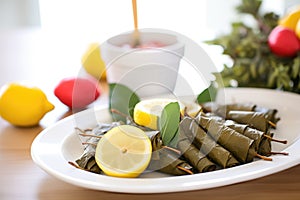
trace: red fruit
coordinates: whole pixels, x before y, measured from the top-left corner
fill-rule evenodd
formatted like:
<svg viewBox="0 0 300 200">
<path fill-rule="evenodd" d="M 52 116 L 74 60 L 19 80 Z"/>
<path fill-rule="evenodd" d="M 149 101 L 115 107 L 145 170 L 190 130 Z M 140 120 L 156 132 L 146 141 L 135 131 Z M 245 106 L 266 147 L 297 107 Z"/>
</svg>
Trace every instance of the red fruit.
<svg viewBox="0 0 300 200">
<path fill-rule="evenodd" d="M 300 42 L 295 33 L 293 30 L 280 26 L 276 26 L 271 32 L 268 38 L 268 43 L 270 48 L 273 53 L 281 57 L 291 57 L 295 56 L 300 49 Z"/>
<path fill-rule="evenodd" d="M 89 79 L 83 78 L 68 78 L 61 80 L 61 81 L 56 87 L 54 91 L 55 96 L 63 103 L 69 107 L 69 108 L 73 108 L 77 109 L 84 108 L 88 105 L 94 101 L 100 96 L 100 92 L 98 86 L 97 88 L 97 83 Z"/>
</svg>

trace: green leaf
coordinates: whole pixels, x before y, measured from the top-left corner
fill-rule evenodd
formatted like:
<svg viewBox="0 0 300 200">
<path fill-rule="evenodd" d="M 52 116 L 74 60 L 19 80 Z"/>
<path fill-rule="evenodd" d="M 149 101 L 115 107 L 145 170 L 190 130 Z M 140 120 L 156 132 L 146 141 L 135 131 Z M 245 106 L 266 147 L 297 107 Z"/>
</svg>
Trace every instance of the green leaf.
<svg viewBox="0 0 300 200">
<path fill-rule="evenodd" d="M 211 82 L 210 86 L 200 93 L 197 98 L 197 102 L 200 103 L 210 102 L 215 100 L 217 93 L 217 88 L 215 86 L 214 82 Z"/>
<path fill-rule="evenodd" d="M 292 66 L 292 77 L 295 78 L 299 76 L 300 74 L 300 56 L 299 56 L 295 58 L 294 61 L 293 65 Z"/>
<path fill-rule="evenodd" d="M 247 13 L 253 15 L 253 16 L 257 16 L 258 14 L 258 12 L 262 3 L 262 0 L 242 0 L 242 4 L 236 7 L 238 8 L 235 9 L 241 13 Z"/>
<path fill-rule="evenodd" d="M 178 136 L 178 131 L 180 120 L 180 107 L 178 103 L 179 102 L 172 102 L 165 106 L 159 119 L 159 128 L 161 135 L 162 140 L 164 144 L 164 145 L 168 145 L 176 148 Z"/>
<path fill-rule="evenodd" d="M 262 24 L 266 27 L 264 28 L 269 30 L 268 31 L 267 33 L 269 33 L 272 29 L 278 25 L 279 15 L 276 14 L 272 12 L 268 12 L 270 13 L 266 13 L 263 17 L 262 20 Z"/>
<path fill-rule="evenodd" d="M 277 71 L 273 71 L 275 72 L 270 73 L 268 80 L 268 87 L 272 88 L 273 86 L 274 88 L 275 82 L 275 81 L 278 75 Z"/>
<path fill-rule="evenodd" d="M 111 83 L 110 85 L 109 83 L 109 107 L 110 111 L 113 109 L 133 118 L 133 111 L 134 107 L 140 100 L 140 99 L 137 94 L 136 94 L 130 89 L 124 85 L 115 83 Z M 112 117 L 114 121 L 121 121 L 126 122 L 126 117 L 119 114 L 118 114 L 111 112 Z"/>
<path fill-rule="evenodd" d="M 256 78 L 257 76 L 257 72 L 256 63 L 251 63 L 250 66 L 250 73 L 253 78 Z"/>
</svg>

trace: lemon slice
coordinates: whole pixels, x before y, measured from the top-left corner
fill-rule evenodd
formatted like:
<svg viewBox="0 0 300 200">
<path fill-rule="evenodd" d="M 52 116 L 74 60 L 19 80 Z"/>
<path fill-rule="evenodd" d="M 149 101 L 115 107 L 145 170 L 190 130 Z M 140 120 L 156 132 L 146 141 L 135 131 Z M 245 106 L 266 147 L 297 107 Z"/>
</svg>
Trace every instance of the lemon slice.
<svg viewBox="0 0 300 200">
<path fill-rule="evenodd" d="M 139 125 L 144 126 L 150 128 L 154 130 L 158 130 L 158 118 L 160 117 L 165 106 L 172 102 L 178 102 L 178 101 L 174 99 L 162 98 L 152 98 L 154 99 L 149 99 L 143 100 L 136 104 L 134 108 L 134 112 L 133 117 L 135 122 Z M 180 103 L 179 102 L 181 112 L 184 112 L 184 105 Z"/>
<path fill-rule="evenodd" d="M 151 158 L 152 148 L 150 140 L 143 130 L 133 126 L 129 125 L 122 125 L 112 129 L 105 134 L 100 140 L 97 145 L 95 156 L 96 161 L 98 165 L 103 171 L 106 175 L 118 177 L 126 177 L 130 178 L 139 176 L 147 167 L 149 163 Z"/>
<path fill-rule="evenodd" d="M 154 130 L 158 130 L 158 118 L 160 117 L 165 106 L 172 102 L 178 102 L 180 107 L 180 111 L 183 116 L 185 110 L 189 116 L 194 117 L 195 117 L 196 114 L 200 112 L 201 108 L 202 107 L 198 104 L 193 102 L 184 102 L 178 101 L 175 99 L 161 98 L 155 98 L 151 99 L 143 100 L 136 104 L 133 117 L 135 122 L 139 125 L 144 126 L 150 128 Z"/>
</svg>

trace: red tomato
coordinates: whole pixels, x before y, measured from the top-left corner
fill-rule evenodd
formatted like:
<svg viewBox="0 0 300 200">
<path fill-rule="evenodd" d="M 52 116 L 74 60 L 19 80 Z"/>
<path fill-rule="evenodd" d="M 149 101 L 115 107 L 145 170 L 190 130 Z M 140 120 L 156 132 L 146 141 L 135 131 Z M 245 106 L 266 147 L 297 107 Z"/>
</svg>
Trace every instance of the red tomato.
<svg viewBox="0 0 300 200">
<path fill-rule="evenodd" d="M 98 86 L 97 88 L 97 83 L 89 79 L 83 78 L 66 78 L 62 80 L 61 80 L 59 84 L 56 87 L 54 91 L 55 96 L 63 103 L 72 109 L 73 108 L 77 109 L 84 108 L 88 105 L 95 101 L 100 95 L 100 92 Z"/>
<path fill-rule="evenodd" d="M 271 32 L 268 38 L 268 44 L 272 52 L 277 55 L 281 57 L 291 57 L 295 56 L 300 49 L 300 42 L 295 33 L 293 30 L 280 26 L 276 26 Z"/>
</svg>

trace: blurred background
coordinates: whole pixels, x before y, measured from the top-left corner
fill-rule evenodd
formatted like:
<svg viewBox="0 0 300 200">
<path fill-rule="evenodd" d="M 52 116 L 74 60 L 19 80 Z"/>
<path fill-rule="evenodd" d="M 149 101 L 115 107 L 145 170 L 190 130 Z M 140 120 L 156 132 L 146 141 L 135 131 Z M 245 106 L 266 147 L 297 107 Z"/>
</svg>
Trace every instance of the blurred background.
<svg viewBox="0 0 300 200">
<path fill-rule="evenodd" d="M 81 66 L 81 57 L 89 44 L 96 42 L 100 43 L 112 36 L 127 31 L 133 30 L 133 20 L 131 0 L 0 0 L 0 86 L 7 82 L 18 80 L 32 82 L 37 85 L 47 82 L 51 87 L 63 77 L 77 75 Z M 239 0 L 138 0 L 139 28 L 159 28 L 168 29 L 183 34 L 198 43 L 213 38 L 217 35 L 228 32 L 230 28 L 230 22 L 240 19 L 234 8 L 242 1 Z M 274 11 L 281 16 L 286 10 L 295 5 L 300 4 L 300 0 L 264 0 L 262 8 L 267 11 Z M 9 76 L 12 72 L 15 76 Z"/>
<path fill-rule="evenodd" d="M 125 31 L 132 30 L 133 26 L 131 4 L 131 0 L 33 0 L 0 0 L 0 29 L 18 29 L 34 27 L 49 30 L 56 30 L 61 32 L 68 31 L 74 31 L 73 34 L 79 34 L 83 32 L 93 32 L 100 39 L 105 40 L 113 34 L 117 34 Z M 234 20 L 238 17 L 235 11 L 235 6 L 239 4 L 241 0 L 176 0 L 138 0 L 139 27 L 144 28 L 163 28 L 176 31 L 196 39 L 216 33 L 228 31 L 230 21 Z M 279 14 L 283 14 L 288 9 L 292 6 L 300 3 L 300 0 L 263 0 L 263 10 L 274 11 Z"/>
</svg>

